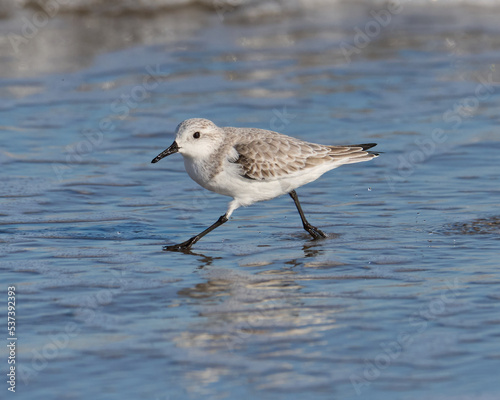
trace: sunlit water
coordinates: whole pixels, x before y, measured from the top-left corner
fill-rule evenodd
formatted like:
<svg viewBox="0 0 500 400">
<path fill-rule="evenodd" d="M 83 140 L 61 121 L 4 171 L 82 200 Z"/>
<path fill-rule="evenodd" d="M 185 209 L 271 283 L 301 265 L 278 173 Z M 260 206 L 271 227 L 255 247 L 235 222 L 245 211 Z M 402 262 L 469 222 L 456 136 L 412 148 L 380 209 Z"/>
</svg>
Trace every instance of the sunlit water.
<svg viewBox="0 0 500 400">
<path fill-rule="evenodd" d="M 193 28 L 181 10 L 183 31 L 174 37 L 154 33 L 127 41 L 125 33 L 161 26 L 162 17 L 129 18 L 100 49 L 98 36 L 86 60 L 64 56 L 60 65 L 53 57 L 68 48 L 52 49 L 42 66 L 26 51 L 1 58 L 0 149 L 0 268 L 4 302 L 9 284 L 17 288 L 17 394 L 18 399 L 140 398 L 145 399 L 357 399 L 498 399 L 500 358 L 499 274 L 499 86 L 490 83 L 499 80 L 500 35 L 494 24 L 482 24 L 499 15 L 498 9 L 453 11 L 454 17 L 435 11 L 404 12 L 347 60 L 341 43 L 355 45 L 354 30 L 373 20 L 368 12 L 347 22 L 333 19 L 334 11 L 260 20 L 204 14 L 203 23 Z M 315 142 L 337 144 L 377 142 L 381 157 L 371 162 L 341 167 L 297 191 L 310 221 L 330 235 L 328 239 L 313 242 L 302 229 L 299 217 L 289 196 L 237 210 L 230 221 L 201 240 L 190 254 L 162 252 L 162 245 L 184 241 L 215 221 L 225 211 L 228 198 L 204 191 L 188 178 L 178 154 L 151 165 L 149 161 L 173 141 L 173 129 L 183 118 L 208 117 L 223 126 L 252 126 L 275 130 Z M 78 19 L 71 28 L 71 15 L 52 20 L 47 32 L 59 29 L 59 35 L 118 22 L 91 16 Z M 7 370 L 6 355 L 0 362 L 2 374 Z"/>
</svg>

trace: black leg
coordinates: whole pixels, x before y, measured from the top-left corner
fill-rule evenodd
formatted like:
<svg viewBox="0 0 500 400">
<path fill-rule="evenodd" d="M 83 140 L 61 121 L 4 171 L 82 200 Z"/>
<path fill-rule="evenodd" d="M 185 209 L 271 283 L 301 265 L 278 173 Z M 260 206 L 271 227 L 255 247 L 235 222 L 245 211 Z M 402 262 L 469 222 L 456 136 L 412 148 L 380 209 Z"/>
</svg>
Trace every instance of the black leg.
<svg viewBox="0 0 500 400">
<path fill-rule="evenodd" d="M 182 243 L 176 245 L 166 246 L 162 247 L 164 251 L 186 251 L 190 249 L 192 245 L 193 245 L 204 236 L 210 232 L 223 224 L 228 221 L 226 214 L 219 218 L 216 222 L 199 234 Z"/>
<path fill-rule="evenodd" d="M 304 229 L 316 240 L 316 239 L 325 238 L 328 236 L 319 229 L 311 225 L 306 219 L 302 209 L 297 195 L 294 189 L 289 194 L 294 201 L 295 204 L 300 215 L 303 225 Z"/>
</svg>

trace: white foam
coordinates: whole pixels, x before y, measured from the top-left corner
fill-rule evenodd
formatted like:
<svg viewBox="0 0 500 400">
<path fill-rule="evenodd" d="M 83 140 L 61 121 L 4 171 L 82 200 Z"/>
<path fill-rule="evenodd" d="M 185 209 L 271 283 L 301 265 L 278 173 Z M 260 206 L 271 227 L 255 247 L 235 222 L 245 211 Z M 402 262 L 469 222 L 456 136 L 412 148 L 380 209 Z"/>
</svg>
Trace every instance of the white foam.
<svg viewBox="0 0 500 400">
<path fill-rule="evenodd" d="M 198 9 L 198 11 L 217 12 L 218 15 L 224 15 L 234 12 L 241 12 L 252 17 L 269 15 L 276 16 L 288 11 L 301 11 L 350 7 L 351 2 L 340 0 L 272 0 L 264 2 L 260 0 L 146 0 L 139 2 L 132 2 L 123 0 L 119 2 L 111 2 L 103 0 L 73 0 L 73 1 L 59 3 L 59 7 L 66 13 L 106 13 L 117 15 L 128 13 L 153 13 L 175 9 L 185 8 Z M 459 6 L 493 7 L 500 6 L 500 0 L 400 0 L 399 4 L 403 5 L 408 4 L 425 7 L 433 5 L 446 6 L 454 5 Z M 366 0 L 352 4 L 352 8 L 362 5 L 379 8 L 387 6 L 387 0 Z M 29 8 L 32 2 L 25 0 L 17 1 L 17 6 Z M 40 3 L 49 3 L 49 0 L 45 0 Z"/>
</svg>

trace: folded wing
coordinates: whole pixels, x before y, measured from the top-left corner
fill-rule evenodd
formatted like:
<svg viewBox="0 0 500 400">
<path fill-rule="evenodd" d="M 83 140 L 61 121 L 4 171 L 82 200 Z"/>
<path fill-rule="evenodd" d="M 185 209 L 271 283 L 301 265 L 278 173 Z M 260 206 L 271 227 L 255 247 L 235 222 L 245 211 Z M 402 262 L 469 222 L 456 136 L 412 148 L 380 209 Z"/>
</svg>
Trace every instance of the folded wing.
<svg viewBox="0 0 500 400">
<path fill-rule="evenodd" d="M 365 151 L 376 145 L 375 143 L 341 146 L 328 146 L 305 142 L 295 138 L 268 131 L 268 135 L 249 135 L 244 142 L 237 143 L 234 147 L 239 156 L 233 162 L 241 165 L 241 175 L 247 179 L 258 180 L 273 180 L 283 178 L 309 168 L 314 168 L 326 163 L 339 165 L 368 161 L 379 154 Z"/>
</svg>

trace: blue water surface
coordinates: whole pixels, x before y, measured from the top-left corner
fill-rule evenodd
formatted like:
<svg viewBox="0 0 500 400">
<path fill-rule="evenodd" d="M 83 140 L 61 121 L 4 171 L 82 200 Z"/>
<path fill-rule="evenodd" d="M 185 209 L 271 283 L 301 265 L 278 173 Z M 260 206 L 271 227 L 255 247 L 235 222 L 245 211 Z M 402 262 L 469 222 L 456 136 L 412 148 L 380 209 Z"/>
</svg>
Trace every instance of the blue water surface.
<svg viewBox="0 0 500 400">
<path fill-rule="evenodd" d="M 115 42 L 103 34 L 107 48 L 99 48 L 99 30 L 112 23 L 110 17 L 82 16 L 72 27 L 71 15 L 57 16 L 45 29 L 69 35 L 63 46 L 79 42 L 77 62 L 49 62 L 13 76 L 10 71 L 2 72 L 0 115 L 0 263 L 4 321 L 8 286 L 16 286 L 17 399 L 359 399 L 497 399 L 499 394 L 500 340 L 498 247 L 499 243 L 499 85 L 500 40 L 497 27 L 476 22 L 500 10 L 478 9 L 470 31 L 462 19 L 447 18 L 432 10 L 406 11 L 349 60 L 342 51 L 342 43 L 353 43 L 354 28 L 371 20 L 368 12 L 359 20 L 339 22 L 327 13 L 296 14 L 259 20 L 208 15 L 196 28 L 188 24 L 199 20 L 184 12 L 177 17 L 186 30 L 173 37 L 154 30 L 164 17 L 123 17 L 123 26 L 112 26 Z M 377 142 L 382 155 L 371 162 L 344 166 L 297 190 L 308 219 L 330 236 L 314 242 L 303 229 L 293 203 L 288 196 L 237 210 L 229 222 L 199 241 L 190 254 L 163 252 L 162 245 L 181 242 L 204 229 L 225 212 L 229 198 L 205 191 L 188 178 L 179 154 L 152 165 L 150 160 L 173 142 L 175 125 L 189 117 L 206 117 L 223 126 L 250 126 L 275 130 L 313 142 L 336 144 Z M 97 32 L 93 42 L 70 34 L 86 24 Z M 126 32 L 141 32 L 150 21 L 152 34 L 127 39 Z M 4 346 L 0 369 L 6 375 L 8 354 Z M 18 56 L 12 54 L 0 63 L 11 66 Z"/>
</svg>

